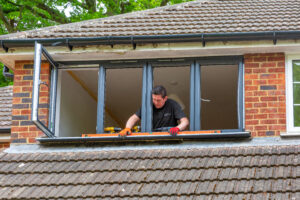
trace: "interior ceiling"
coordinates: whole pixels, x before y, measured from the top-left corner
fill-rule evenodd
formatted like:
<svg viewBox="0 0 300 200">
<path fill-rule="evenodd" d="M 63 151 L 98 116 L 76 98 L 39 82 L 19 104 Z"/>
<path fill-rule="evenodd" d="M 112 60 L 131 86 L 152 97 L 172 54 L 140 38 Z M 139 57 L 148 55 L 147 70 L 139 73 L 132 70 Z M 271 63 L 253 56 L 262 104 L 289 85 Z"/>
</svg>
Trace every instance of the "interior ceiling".
<svg viewBox="0 0 300 200">
<path fill-rule="evenodd" d="M 106 96 L 105 100 L 106 108 L 113 114 L 113 118 L 117 118 L 117 120 L 122 122 L 121 126 L 125 126 L 127 119 L 140 108 L 141 104 L 142 78 L 142 68 L 125 68 L 121 69 L 106 69 Z M 154 85 L 162 85 L 166 87 L 169 97 L 177 101 L 183 108 L 186 115 L 189 116 L 189 100 L 190 86 L 189 88 L 190 80 L 190 70 L 189 66 L 182 66 L 178 67 L 156 67 L 153 72 L 154 80 Z M 234 96 L 232 88 L 236 88 L 235 84 L 237 75 L 235 70 L 226 66 L 221 66 L 218 68 L 202 67 L 203 73 L 201 83 L 205 84 L 205 88 L 202 88 L 202 98 L 211 100 L 212 102 L 216 102 L 220 100 L 224 102 L 231 102 Z M 88 70 L 73 70 L 74 74 L 84 83 L 89 90 L 97 96 L 98 70 L 86 69 Z M 223 86 L 221 90 L 215 87 L 220 87 L 220 84 L 215 83 L 222 83 Z M 107 120 L 105 126 L 111 126 Z M 117 123 L 110 123 L 115 127 Z M 229 80 L 235 80 L 235 81 L 227 81 Z M 106 116 L 110 114 L 107 112 Z"/>
</svg>

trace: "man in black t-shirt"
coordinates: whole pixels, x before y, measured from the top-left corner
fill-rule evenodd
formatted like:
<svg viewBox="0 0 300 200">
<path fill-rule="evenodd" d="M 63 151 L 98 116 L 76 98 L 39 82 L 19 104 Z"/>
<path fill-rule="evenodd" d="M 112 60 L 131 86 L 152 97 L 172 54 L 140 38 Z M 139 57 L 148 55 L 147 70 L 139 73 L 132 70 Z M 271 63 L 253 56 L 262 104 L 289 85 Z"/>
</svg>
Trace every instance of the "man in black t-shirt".
<svg viewBox="0 0 300 200">
<path fill-rule="evenodd" d="M 182 110 L 179 104 L 175 101 L 171 99 L 168 99 L 167 95 L 166 90 L 163 86 L 156 86 L 152 91 L 153 112 L 152 125 L 152 129 L 154 130 L 158 128 L 167 127 L 172 127 L 169 131 L 171 135 L 175 136 L 178 132 L 183 130 L 189 125 L 189 121 Z M 122 137 L 128 134 L 131 134 L 131 130 L 134 125 L 141 119 L 141 109 L 140 109 L 127 120 L 126 127 L 119 133 Z M 179 125 L 178 123 L 179 120 Z"/>
</svg>

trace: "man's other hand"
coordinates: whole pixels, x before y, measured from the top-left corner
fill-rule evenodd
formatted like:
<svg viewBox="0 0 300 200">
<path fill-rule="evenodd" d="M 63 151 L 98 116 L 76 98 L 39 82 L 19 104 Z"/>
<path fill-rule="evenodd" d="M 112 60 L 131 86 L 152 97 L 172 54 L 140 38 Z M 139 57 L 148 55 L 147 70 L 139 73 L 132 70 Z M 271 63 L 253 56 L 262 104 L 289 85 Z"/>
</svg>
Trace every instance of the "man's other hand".
<svg viewBox="0 0 300 200">
<path fill-rule="evenodd" d="M 123 129 L 123 130 L 119 132 L 119 136 L 123 136 L 123 137 L 127 135 L 130 135 L 132 132 L 130 128 L 127 128 Z"/>
<path fill-rule="evenodd" d="M 172 127 L 174 128 L 170 128 L 169 132 L 172 136 L 176 136 L 177 134 L 180 130 L 178 127 Z"/>
</svg>

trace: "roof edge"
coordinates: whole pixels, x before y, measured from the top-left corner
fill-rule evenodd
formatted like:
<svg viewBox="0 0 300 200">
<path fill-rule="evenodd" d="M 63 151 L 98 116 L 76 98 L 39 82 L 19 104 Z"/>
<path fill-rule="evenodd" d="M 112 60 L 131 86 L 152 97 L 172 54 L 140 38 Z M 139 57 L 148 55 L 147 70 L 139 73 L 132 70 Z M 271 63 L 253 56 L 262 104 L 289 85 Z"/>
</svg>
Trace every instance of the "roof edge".
<svg viewBox="0 0 300 200">
<path fill-rule="evenodd" d="M 53 38 L 31 39 L 8 39 L 0 40 L 1 47 L 7 52 L 9 48 L 14 47 L 34 46 L 35 42 L 41 43 L 45 46 L 68 46 L 72 51 L 72 47 L 78 45 L 110 45 L 112 46 L 116 44 L 131 44 L 135 45 L 138 43 L 161 43 L 184 42 L 202 42 L 203 46 L 205 46 L 205 43 L 211 41 L 235 41 L 258 40 L 272 40 L 275 46 L 278 39 L 282 40 L 293 39 L 300 39 L 300 33 L 299 29 L 294 31 L 276 31 L 254 32 L 243 32 L 221 33 L 211 33 L 189 34 L 167 35 L 148 35 L 140 36 L 142 35 L 124 36 L 104 36 L 100 37 L 70 38 Z"/>
</svg>

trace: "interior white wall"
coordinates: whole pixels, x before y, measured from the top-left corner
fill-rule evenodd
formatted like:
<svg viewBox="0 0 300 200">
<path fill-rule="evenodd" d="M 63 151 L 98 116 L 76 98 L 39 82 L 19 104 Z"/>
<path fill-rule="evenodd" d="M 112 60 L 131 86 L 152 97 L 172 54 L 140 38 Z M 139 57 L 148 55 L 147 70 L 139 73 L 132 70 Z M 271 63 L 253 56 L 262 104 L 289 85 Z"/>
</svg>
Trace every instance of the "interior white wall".
<svg viewBox="0 0 300 200">
<path fill-rule="evenodd" d="M 61 71 L 61 81 L 60 105 L 59 114 L 60 112 L 59 120 L 58 135 L 61 137 L 72 137 L 77 136 L 75 137 L 81 136 L 82 133 L 96 133 L 97 106 L 97 102 L 88 94 L 86 90 L 83 89 L 81 85 L 72 78 L 66 71 Z M 97 80 L 94 81 L 97 83 Z"/>
</svg>

